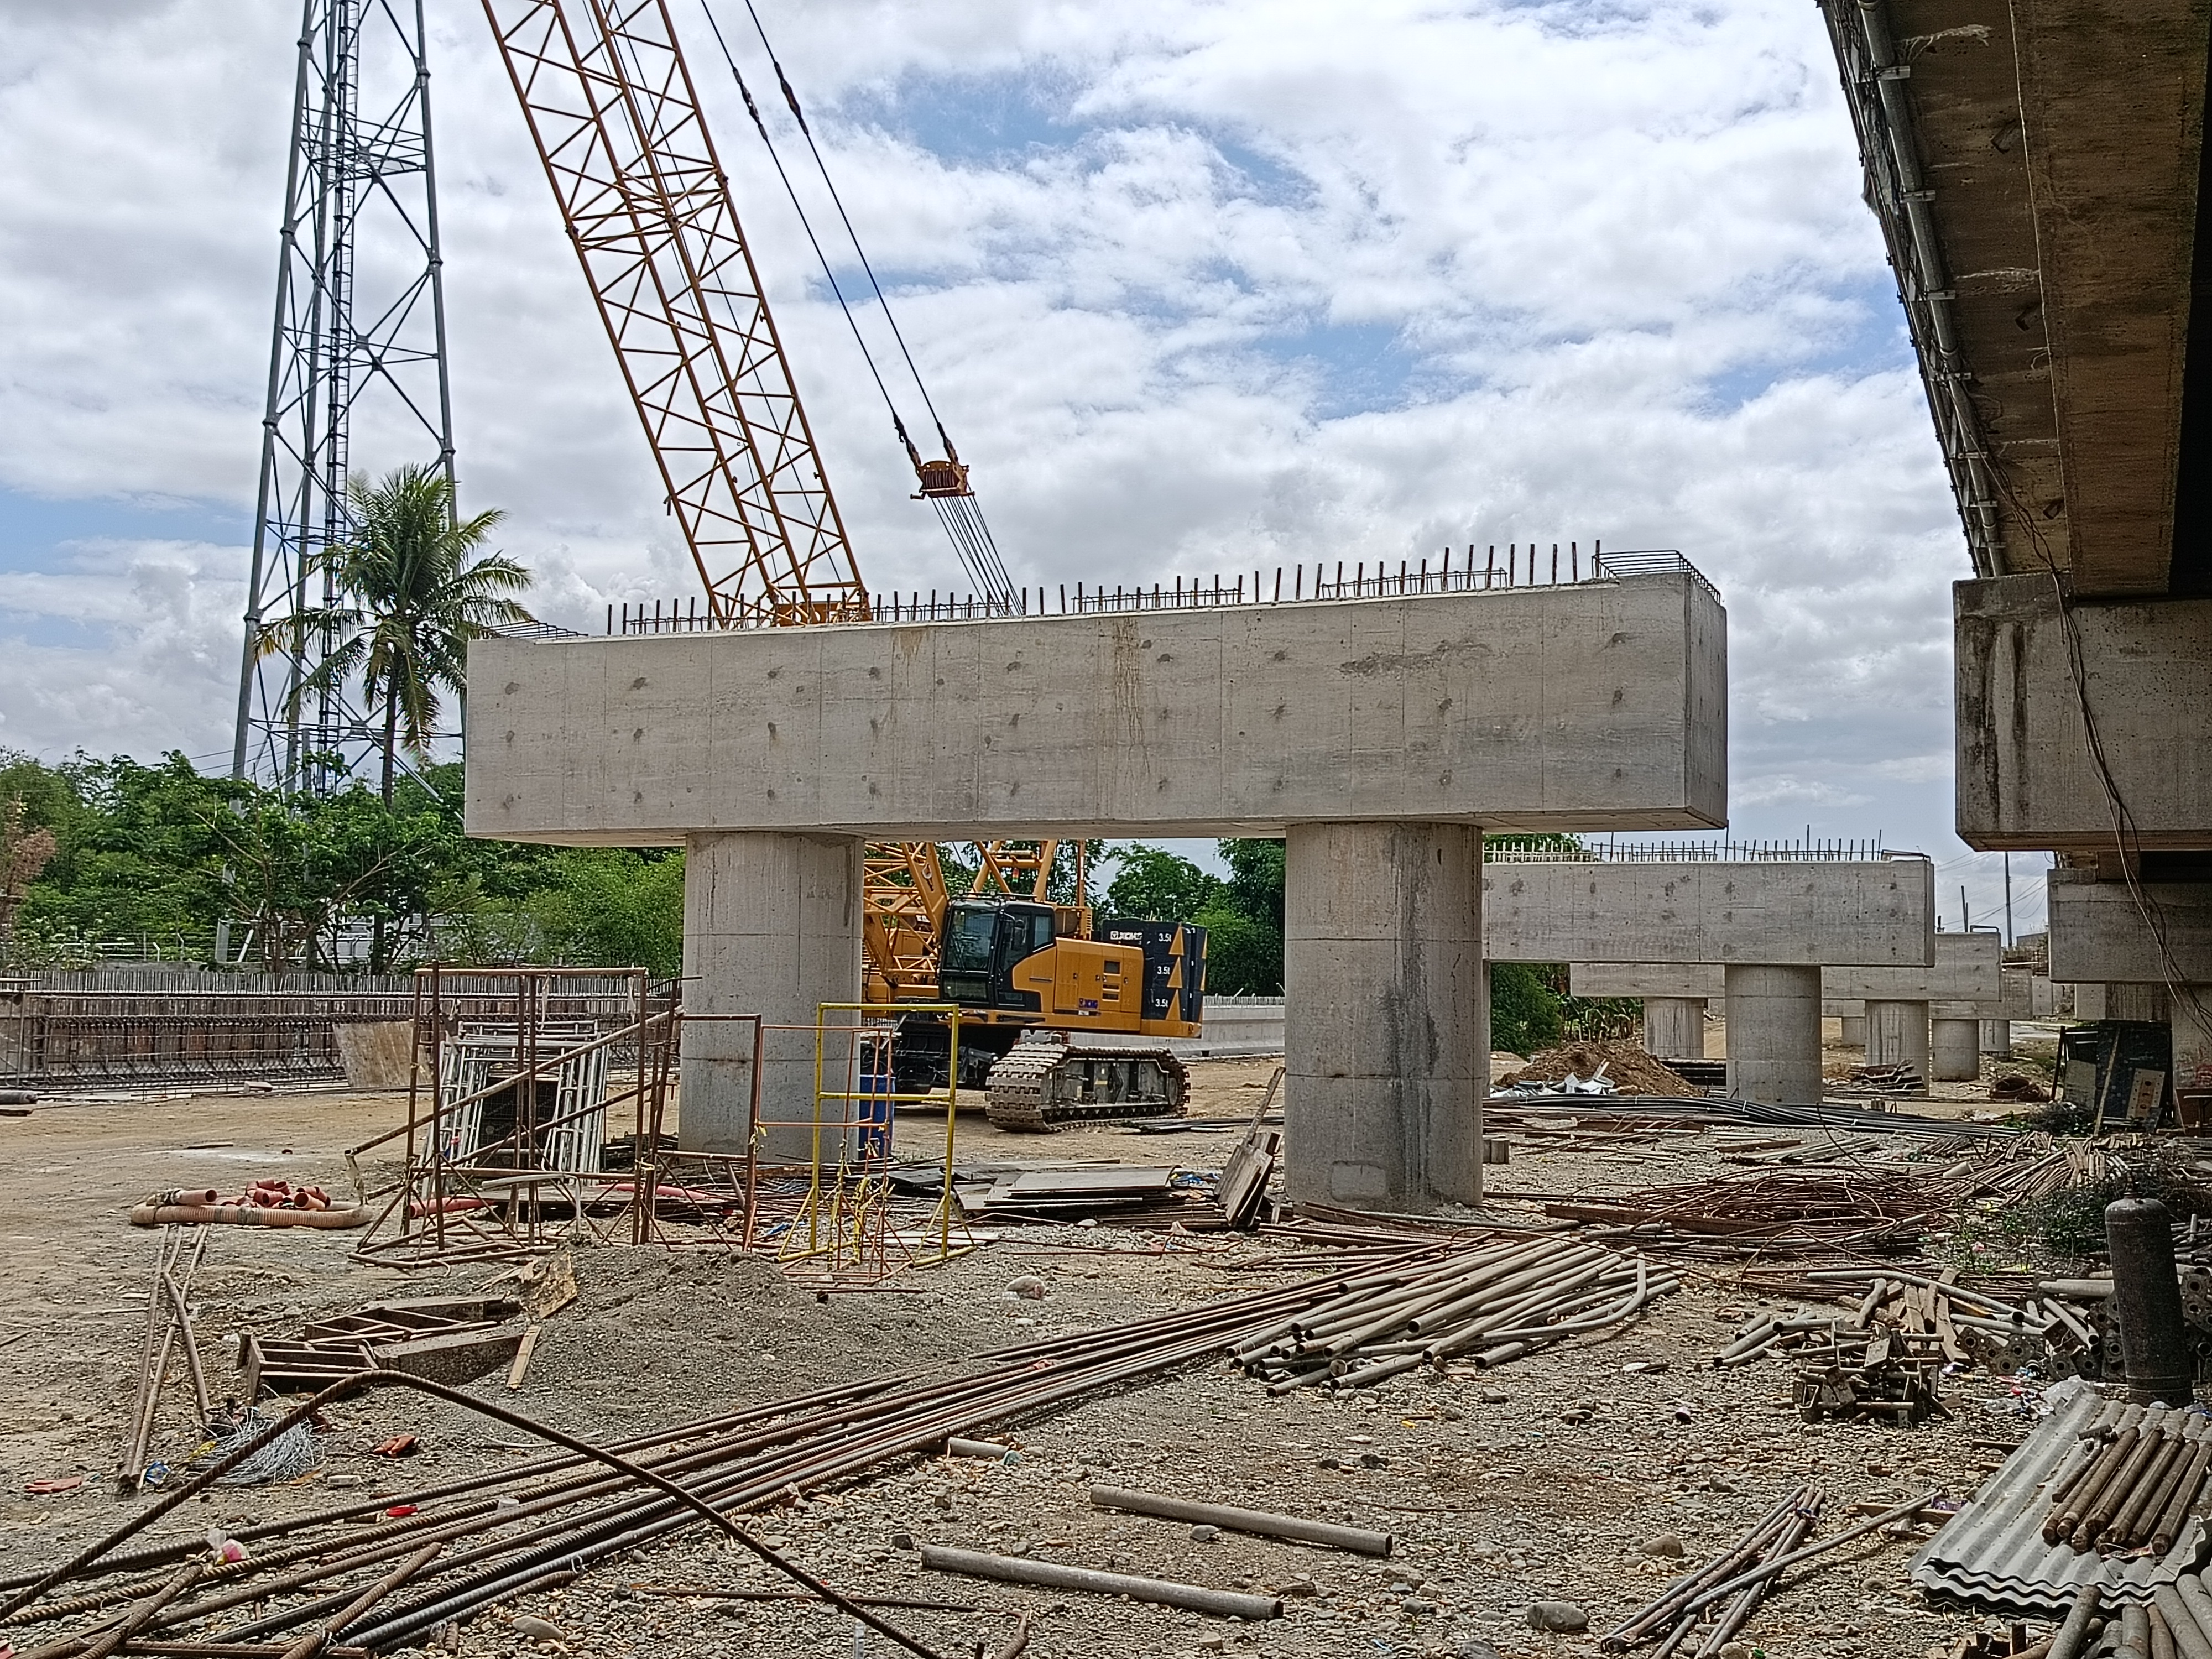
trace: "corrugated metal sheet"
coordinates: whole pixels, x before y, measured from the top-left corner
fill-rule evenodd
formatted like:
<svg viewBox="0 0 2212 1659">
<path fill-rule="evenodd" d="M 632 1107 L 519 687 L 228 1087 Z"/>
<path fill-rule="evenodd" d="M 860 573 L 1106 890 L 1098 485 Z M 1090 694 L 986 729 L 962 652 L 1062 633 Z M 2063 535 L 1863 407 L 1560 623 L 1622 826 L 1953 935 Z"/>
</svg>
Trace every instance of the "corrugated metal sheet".
<svg viewBox="0 0 2212 1659">
<path fill-rule="evenodd" d="M 2019 1617 L 2058 1618 L 2081 1585 L 2099 1582 L 2107 1601 L 2149 1603 L 2155 1589 L 2203 1564 L 2209 1538 L 2203 1518 L 2193 1516 L 2172 1549 L 2164 1556 L 2104 1557 L 2044 1542 L 2041 1529 L 2050 1508 L 2049 1487 L 2108 1404 L 2087 1382 L 2069 1378 L 2050 1391 L 2051 1413 L 1973 1498 L 1913 1559 L 1909 1571 L 1915 1584 L 1932 1595 L 1963 1601 L 1978 1608 Z"/>
</svg>

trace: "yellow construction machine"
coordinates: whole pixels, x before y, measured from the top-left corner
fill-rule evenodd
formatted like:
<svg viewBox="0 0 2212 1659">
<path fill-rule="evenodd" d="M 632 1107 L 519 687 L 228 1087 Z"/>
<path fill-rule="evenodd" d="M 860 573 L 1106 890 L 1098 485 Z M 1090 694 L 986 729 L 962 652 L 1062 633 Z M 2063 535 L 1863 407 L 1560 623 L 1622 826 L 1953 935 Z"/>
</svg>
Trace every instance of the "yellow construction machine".
<svg viewBox="0 0 2212 1659">
<path fill-rule="evenodd" d="M 1003 1129 L 1043 1131 L 1073 1121 L 1179 1115 L 1185 1109 L 1188 1070 L 1170 1050 L 1129 1040 L 1196 1036 L 1202 1028 L 1206 930 L 1178 922 L 1096 921 L 1088 904 L 1055 902 L 1048 896 L 1058 842 L 978 843 L 978 866 L 968 895 L 951 895 L 939 849 L 932 843 L 880 843 L 870 848 L 865 930 L 868 1001 L 951 1003 L 962 1009 L 959 1067 L 962 1087 L 983 1087 L 989 1121 Z M 893 1060 L 902 1093 L 944 1089 L 951 1079 L 951 1029 L 943 1014 L 915 1012 L 899 1018 Z"/>
</svg>

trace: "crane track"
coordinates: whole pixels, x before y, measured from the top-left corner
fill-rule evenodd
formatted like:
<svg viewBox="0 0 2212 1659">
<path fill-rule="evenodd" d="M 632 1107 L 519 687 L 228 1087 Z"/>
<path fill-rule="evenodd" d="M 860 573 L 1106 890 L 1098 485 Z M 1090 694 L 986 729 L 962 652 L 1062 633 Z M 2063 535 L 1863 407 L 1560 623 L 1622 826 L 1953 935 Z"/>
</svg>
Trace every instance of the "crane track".
<svg viewBox="0 0 2212 1659">
<path fill-rule="evenodd" d="M 1014 1133 L 1045 1133 L 1070 1123 L 1182 1115 L 1186 1109 L 1188 1067 L 1167 1048 L 1089 1050 L 1072 1047 L 1050 1032 L 1027 1032 L 994 1066 L 986 1080 L 986 1114 L 993 1127 Z M 1097 1070 L 1099 1061 L 1109 1070 L 1152 1082 L 1148 1066 L 1158 1066 L 1158 1090 L 1147 1089 L 1133 1097 L 1124 1092 L 1112 1098 L 1085 1098 L 1078 1070 Z"/>
</svg>

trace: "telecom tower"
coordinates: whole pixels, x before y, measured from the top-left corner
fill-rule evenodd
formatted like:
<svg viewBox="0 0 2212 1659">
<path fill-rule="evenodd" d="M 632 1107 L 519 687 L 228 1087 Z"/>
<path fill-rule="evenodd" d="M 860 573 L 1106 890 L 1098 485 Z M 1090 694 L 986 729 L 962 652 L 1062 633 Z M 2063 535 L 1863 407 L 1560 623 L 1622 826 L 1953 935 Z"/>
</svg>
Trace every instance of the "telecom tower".
<svg viewBox="0 0 2212 1659">
<path fill-rule="evenodd" d="M 343 691 L 299 696 L 299 686 L 340 641 L 307 620 L 337 599 L 324 555 L 351 533 L 345 489 L 356 434 L 373 471 L 435 458 L 451 478 L 453 458 L 422 0 L 306 0 L 303 7 L 232 774 L 292 791 L 325 792 L 375 745 L 376 736 Z"/>
</svg>

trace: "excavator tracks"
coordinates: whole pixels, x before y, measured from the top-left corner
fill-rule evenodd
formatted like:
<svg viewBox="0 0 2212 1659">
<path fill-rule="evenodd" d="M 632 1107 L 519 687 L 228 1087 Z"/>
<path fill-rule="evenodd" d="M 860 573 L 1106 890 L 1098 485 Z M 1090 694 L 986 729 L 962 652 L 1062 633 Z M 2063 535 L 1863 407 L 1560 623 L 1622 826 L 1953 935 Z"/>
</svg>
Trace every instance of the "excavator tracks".
<svg viewBox="0 0 2212 1659">
<path fill-rule="evenodd" d="M 1026 1033 L 994 1064 L 986 1081 L 986 1114 L 993 1127 L 1012 1132 L 1045 1133 L 1069 1123 L 1183 1115 L 1187 1109 L 1188 1067 L 1166 1048 L 1089 1048 L 1070 1044 L 1059 1034 L 1042 1030 Z"/>
</svg>

